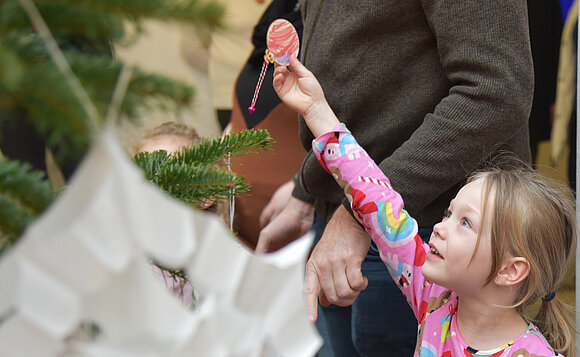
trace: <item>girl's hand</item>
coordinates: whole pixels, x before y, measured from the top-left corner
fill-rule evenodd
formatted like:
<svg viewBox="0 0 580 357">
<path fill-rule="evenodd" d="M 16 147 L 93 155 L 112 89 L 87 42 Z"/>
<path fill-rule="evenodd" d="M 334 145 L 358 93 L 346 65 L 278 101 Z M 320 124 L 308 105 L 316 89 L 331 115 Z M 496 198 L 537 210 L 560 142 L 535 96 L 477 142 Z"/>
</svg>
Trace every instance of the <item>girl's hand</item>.
<svg viewBox="0 0 580 357">
<path fill-rule="evenodd" d="M 273 86 L 280 99 L 291 108 L 303 116 L 308 126 L 314 135 L 318 136 L 331 130 L 339 123 L 338 120 L 326 101 L 322 88 L 312 73 L 298 61 L 295 55 L 291 55 L 289 68 L 277 65 L 274 72 Z"/>
</svg>

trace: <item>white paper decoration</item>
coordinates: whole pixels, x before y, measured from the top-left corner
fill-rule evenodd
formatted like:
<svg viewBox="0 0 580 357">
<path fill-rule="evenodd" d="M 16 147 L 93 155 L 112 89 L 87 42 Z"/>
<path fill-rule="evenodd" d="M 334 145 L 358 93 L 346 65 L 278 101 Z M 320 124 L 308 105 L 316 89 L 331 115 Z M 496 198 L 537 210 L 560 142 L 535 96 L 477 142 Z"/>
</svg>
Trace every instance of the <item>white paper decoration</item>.
<svg viewBox="0 0 580 357">
<path fill-rule="evenodd" d="M 314 356 L 322 341 L 308 318 L 303 298 L 304 264 L 312 237 L 304 237 L 278 252 L 267 256 L 254 255 L 235 241 L 228 229 L 213 215 L 193 210 L 168 196 L 144 180 L 140 171 L 123 153 L 112 131 L 107 129 L 89 152 L 65 192 L 25 233 L 17 245 L 0 259 L 0 356 L 13 357 L 65 356 L 126 357 L 186 357 Z M 147 256 L 169 267 L 185 267 L 201 297 L 195 310 L 186 309 L 154 274 Z"/>
</svg>

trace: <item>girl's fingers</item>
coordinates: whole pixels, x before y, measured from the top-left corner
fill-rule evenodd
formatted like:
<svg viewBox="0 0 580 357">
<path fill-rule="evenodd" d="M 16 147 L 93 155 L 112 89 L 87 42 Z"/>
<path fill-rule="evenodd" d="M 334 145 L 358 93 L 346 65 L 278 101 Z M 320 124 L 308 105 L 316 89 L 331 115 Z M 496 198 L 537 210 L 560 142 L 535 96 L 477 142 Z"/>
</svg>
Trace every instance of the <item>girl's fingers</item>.
<svg viewBox="0 0 580 357">
<path fill-rule="evenodd" d="M 310 73 L 306 67 L 299 61 L 295 55 L 291 55 L 290 60 L 289 66 L 291 71 L 295 72 L 299 77 L 303 77 L 309 74 Z"/>
</svg>

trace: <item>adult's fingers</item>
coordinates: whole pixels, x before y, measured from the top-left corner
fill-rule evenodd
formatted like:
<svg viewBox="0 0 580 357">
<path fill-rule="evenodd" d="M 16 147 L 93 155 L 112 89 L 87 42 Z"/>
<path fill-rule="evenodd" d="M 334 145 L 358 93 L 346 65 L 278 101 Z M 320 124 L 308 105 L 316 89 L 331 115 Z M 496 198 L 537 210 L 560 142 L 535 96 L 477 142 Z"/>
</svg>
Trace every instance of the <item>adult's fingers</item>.
<svg viewBox="0 0 580 357">
<path fill-rule="evenodd" d="M 275 250 L 274 246 L 276 246 L 276 237 L 280 238 L 285 234 L 279 226 L 276 221 L 271 221 L 268 225 L 261 230 L 259 235 L 258 240 L 255 251 L 255 253 L 259 254 L 263 254 L 271 252 Z"/>
<path fill-rule="evenodd" d="M 268 237 L 262 231 L 259 236 L 259 238 L 255 249 L 255 253 L 258 254 L 263 254 L 267 253 L 270 245 L 270 241 Z"/>
<path fill-rule="evenodd" d="M 266 226 L 271 222 L 273 218 L 275 213 L 275 209 L 270 205 L 268 204 L 262 211 L 260 215 L 259 220 L 260 228 L 264 228 Z"/>
<path fill-rule="evenodd" d="M 260 232 L 256 249 L 256 253 L 265 253 L 275 251 L 285 246 L 305 234 L 312 225 L 313 215 L 313 209 L 312 205 L 296 199 L 291 199 L 285 209 L 278 215 L 264 228 Z"/>
<path fill-rule="evenodd" d="M 321 290 L 319 294 L 319 304 L 324 307 L 329 306 L 330 304 L 330 303 L 326 297 L 326 296 L 322 290 Z"/>
<path fill-rule="evenodd" d="M 340 306 L 349 306 L 354 302 L 360 293 L 360 291 L 351 288 L 346 274 L 347 264 L 344 260 L 340 259 L 336 260 L 327 257 L 325 252 L 316 247 L 312 253 L 308 263 L 316 273 L 320 290 L 319 297 L 324 296 L 325 304 L 321 300 L 321 304 L 326 305 L 332 304 Z"/>
<path fill-rule="evenodd" d="M 315 322 L 317 320 L 318 304 L 318 298 L 321 291 L 318 274 L 316 270 L 311 263 L 307 263 L 306 267 L 305 276 L 305 298 L 307 310 L 310 316 L 311 321 Z"/>
<path fill-rule="evenodd" d="M 315 247 L 308 262 L 313 268 L 317 275 L 319 288 L 324 294 L 326 300 L 330 303 L 335 304 L 339 300 L 337 291 L 336 286 L 341 284 L 335 283 L 335 277 L 333 274 L 334 267 L 325 257 L 318 254 L 317 247 Z"/>
<path fill-rule="evenodd" d="M 355 264 L 350 264 L 352 265 L 347 266 L 346 275 L 350 288 L 355 291 L 362 291 L 366 289 L 368 285 L 368 279 L 362 274 L 361 267 Z"/>
<path fill-rule="evenodd" d="M 347 274 L 349 267 L 349 263 L 342 259 L 337 259 L 332 265 L 332 280 L 333 286 L 329 287 L 323 288 L 328 299 L 332 304 L 340 306 L 347 306 L 353 303 L 359 293 L 359 291 L 353 289 L 350 284 Z"/>
<path fill-rule="evenodd" d="M 291 241 L 293 240 L 288 234 L 284 227 L 282 227 L 275 219 L 263 229 L 261 230 L 256 247 L 255 252 L 257 254 L 261 254 L 270 253 L 275 251 L 281 248 Z"/>
<path fill-rule="evenodd" d="M 291 180 L 282 185 L 275 191 L 267 205 L 265 206 L 260 215 L 259 221 L 260 223 L 260 227 L 263 228 L 266 226 L 276 217 L 283 211 L 288 204 L 290 200 L 292 191 L 294 187 L 294 182 Z"/>
</svg>

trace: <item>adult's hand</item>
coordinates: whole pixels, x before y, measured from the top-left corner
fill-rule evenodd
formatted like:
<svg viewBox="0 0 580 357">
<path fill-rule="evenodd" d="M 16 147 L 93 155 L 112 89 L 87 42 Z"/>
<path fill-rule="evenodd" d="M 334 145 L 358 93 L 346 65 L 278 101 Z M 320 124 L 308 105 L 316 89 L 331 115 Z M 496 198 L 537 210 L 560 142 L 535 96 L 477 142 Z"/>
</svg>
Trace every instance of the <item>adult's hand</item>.
<svg viewBox="0 0 580 357">
<path fill-rule="evenodd" d="M 346 208 L 340 206 L 329 222 L 320 240 L 315 247 L 306 265 L 305 290 L 307 308 L 313 321 L 317 320 L 317 301 L 319 300 L 321 305 L 326 306 L 332 304 L 340 306 L 350 306 L 368 285 L 368 279 L 362 275 L 361 267 L 370 245 L 370 236 L 358 224 Z"/>
<path fill-rule="evenodd" d="M 275 192 L 269 202 L 264 208 L 261 213 L 259 221 L 260 223 L 260 228 L 264 228 L 266 226 L 281 213 L 288 203 L 294 188 L 294 183 L 292 179 L 279 187 Z"/>
<path fill-rule="evenodd" d="M 305 202 L 293 197 L 290 197 L 286 206 L 279 215 L 266 226 L 260 233 L 256 249 L 256 253 L 266 253 L 275 251 L 281 248 L 302 236 L 311 228 L 314 217 L 314 208 L 312 204 Z"/>
</svg>

